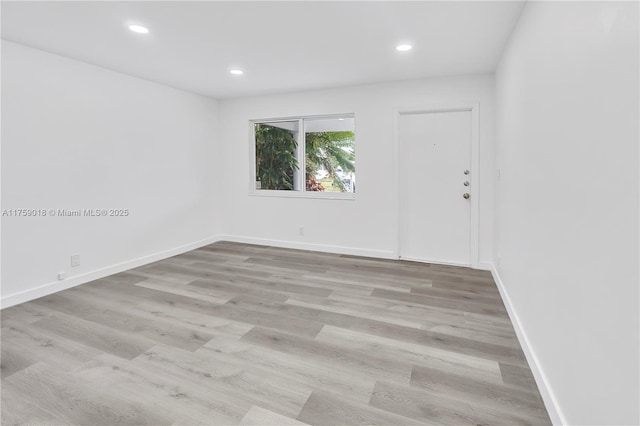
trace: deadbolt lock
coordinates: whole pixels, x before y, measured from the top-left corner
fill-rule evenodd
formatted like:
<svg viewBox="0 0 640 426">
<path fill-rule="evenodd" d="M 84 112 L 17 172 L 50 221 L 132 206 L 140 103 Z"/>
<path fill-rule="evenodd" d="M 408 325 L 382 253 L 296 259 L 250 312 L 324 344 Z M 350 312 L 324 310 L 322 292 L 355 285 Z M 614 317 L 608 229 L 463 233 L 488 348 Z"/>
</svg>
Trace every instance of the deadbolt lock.
<svg viewBox="0 0 640 426">
<path fill-rule="evenodd" d="M 463 171 L 464 175 L 469 175 L 470 171 L 468 169 Z"/>
<path fill-rule="evenodd" d="M 468 193 L 464 193 L 463 196 L 464 199 L 468 199 L 470 198 L 470 194 Z"/>
<path fill-rule="evenodd" d="M 470 185 L 469 181 L 466 181 L 462 184 L 465 186 L 469 186 Z"/>
</svg>

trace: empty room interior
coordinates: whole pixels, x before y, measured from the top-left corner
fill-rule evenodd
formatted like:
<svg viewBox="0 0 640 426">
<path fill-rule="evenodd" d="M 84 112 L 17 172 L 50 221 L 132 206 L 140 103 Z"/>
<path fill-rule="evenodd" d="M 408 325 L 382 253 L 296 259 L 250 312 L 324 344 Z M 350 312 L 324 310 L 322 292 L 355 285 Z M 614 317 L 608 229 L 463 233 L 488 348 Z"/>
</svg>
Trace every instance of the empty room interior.
<svg viewBox="0 0 640 426">
<path fill-rule="evenodd" d="M 12 425 L 638 425 L 640 421 L 640 247 L 639 2 L 633 1 L 1 1 L 1 424 Z"/>
</svg>

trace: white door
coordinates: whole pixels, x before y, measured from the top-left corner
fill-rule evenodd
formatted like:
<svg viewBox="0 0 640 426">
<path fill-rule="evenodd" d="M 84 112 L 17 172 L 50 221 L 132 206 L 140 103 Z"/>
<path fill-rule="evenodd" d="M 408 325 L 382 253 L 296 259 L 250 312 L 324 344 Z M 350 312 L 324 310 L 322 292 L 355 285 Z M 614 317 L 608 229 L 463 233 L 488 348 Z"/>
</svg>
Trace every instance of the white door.
<svg viewBox="0 0 640 426">
<path fill-rule="evenodd" d="M 405 259 L 449 264 L 470 265 L 471 229 L 471 200 L 474 184 L 471 180 L 471 157 L 472 111 L 443 112 L 401 113 L 399 117 L 399 235 L 399 256 Z"/>
</svg>

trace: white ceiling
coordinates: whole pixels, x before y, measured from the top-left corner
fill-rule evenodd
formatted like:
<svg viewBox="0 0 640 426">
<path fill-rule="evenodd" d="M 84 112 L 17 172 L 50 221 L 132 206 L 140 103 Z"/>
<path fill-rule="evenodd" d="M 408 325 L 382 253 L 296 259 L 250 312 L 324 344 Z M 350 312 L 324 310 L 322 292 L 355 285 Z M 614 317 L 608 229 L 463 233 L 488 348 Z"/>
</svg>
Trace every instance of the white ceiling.
<svg viewBox="0 0 640 426">
<path fill-rule="evenodd" d="M 390 1 L 361 2 L 267 2 L 232 1 L 222 2 L 148 1 L 141 2 L 57 1 L 42 2 L 2 1 L 2 38 L 178 88 L 216 98 L 223 98 L 344 86 L 436 76 L 492 72 L 522 9 L 523 2 Z M 135 34 L 126 28 L 134 22 L 149 27 L 149 35 Z M 398 53 L 394 46 L 406 41 L 415 47 L 411 52 Z M 231 76 L 229 70 L 235 67 L 244 69 L 245 75 Z"/>
</svg>

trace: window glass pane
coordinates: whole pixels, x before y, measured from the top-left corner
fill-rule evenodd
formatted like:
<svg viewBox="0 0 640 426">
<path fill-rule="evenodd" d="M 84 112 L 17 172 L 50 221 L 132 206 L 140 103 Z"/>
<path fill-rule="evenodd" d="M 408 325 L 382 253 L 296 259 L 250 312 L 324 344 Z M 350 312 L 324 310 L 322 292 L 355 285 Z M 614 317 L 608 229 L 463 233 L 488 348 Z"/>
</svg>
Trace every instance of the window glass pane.
<svg viewBox="0 0 640 426">
<path fill-rule="evenodd" d="M 284 121 L 280 122 L 272 122 L 256 123 L 254 129 L 256 149 L 256 189 L 271 190 L 293 190 L 295 185 L 294 178 L 299 165 L 296 158 L 297 150 L 297 140 L 299 125 L 299 121 Z"/>
<path fill-rule="evenodd" d="M 355 192 L 356 183 L 355 176 L 355 126 L 353 117 L 346 116 L 339 118 L 304 119 L 305 139 L 305 174 L 307 191 L 344 192 Z"/>
</svg>

